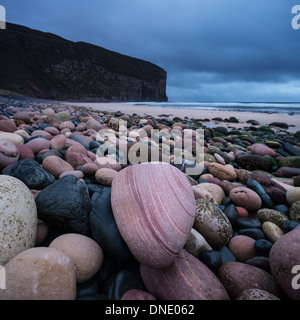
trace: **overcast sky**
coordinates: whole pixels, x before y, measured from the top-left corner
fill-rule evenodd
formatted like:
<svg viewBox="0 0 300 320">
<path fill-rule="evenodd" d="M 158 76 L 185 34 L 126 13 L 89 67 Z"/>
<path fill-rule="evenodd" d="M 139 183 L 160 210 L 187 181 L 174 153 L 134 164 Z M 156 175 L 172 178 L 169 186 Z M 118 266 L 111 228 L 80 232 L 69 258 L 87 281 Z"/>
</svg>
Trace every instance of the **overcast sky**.
<svg viewBox="0 0 300 320">
<path fill-rule="evenodd" d="M 292 28 L 291 21 L 294 16 L 291 11 L 294 5 L 300 5 L 300 0 L 88 0 L 0 0 L 0 4 L 6 7 L 7 21 L 39 30 L 53 33 L 72 41 L 85 41 L 124 54 L 152 62 L 165 69 L 168 75 L 167 84 L 167 94 L 170 101 L 197 101 L 201 102 L 214 101 L 236 102 L 240 101 L 281 102 L 300 102 L 300 31 Z"/>
</svg>

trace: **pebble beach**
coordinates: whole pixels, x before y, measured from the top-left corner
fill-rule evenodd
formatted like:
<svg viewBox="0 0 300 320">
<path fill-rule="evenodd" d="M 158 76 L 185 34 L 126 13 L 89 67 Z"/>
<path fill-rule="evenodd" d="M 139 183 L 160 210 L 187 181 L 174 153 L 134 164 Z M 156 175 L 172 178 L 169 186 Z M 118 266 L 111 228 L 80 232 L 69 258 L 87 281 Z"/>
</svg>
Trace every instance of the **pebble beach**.
<svg viewBox="0 0 300 320">
<path fill-rule="evenodd" d="M 0 281 L 0 300 L 246 300 L 300 300 L 300 129 L 300 115 L 257 113 L 177 110 L 117 104 L 91 104 L 43 101 L 0 96 L 0 265 L 5 269 L 5 280 Z"/>
</svg>

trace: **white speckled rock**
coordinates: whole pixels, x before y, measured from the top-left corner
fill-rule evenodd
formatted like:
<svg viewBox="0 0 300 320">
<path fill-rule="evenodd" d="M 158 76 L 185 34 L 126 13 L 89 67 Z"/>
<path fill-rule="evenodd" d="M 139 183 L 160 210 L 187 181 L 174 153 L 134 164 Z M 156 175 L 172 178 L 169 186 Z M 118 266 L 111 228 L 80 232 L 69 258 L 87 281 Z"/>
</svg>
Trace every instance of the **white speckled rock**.
<svg viewBox="0 0 300 320">
<path fill-rule="evenodd" d="M 86 236 L 80 234 L 69 233 L 60 236 L 56 238 L 50 243 L 49 248 L 53 248 L 61 251 L 65 253 L 71 260 L 74 265 L 76 275 L 76 279 L 77 283 L 81 283 L 88 280 L 97 273 L 101 266 L 103 261 L 103 252 L 101 248 L 96 241 Z"/>
<path fill-rule="evenodd" d="M 23 251 L 12 259 L 5 265 L 6 277 L 6 290 L 0 290 L 0 300 L 75 300 L 76 296 L 76 279 L 74 267 L 69 257 L 64 253 L 56 249 L 44 247 L 37 247 Z"/>
<path fill-rule="evenodd" d="M 184 249 L 191 254 L 197 258 L 201 257 L 200 256 L 200 253 L 205 250 L 212 250 L 212 248 L 207 242 L 203 236 L 196 230 L 193 228 L 192 228 L 189 236 L 185 244 Z"/>
<path fill-rule="evenodd" d="M 37 229 L 37 210 L 34 197 L 28 187 L 20 180 L 10 176 L 4 175 L 0 175 L 0 254 L 0 265 L 7 263 L 12 258 L 24 250 L 34 247 Z"/>
</svg>

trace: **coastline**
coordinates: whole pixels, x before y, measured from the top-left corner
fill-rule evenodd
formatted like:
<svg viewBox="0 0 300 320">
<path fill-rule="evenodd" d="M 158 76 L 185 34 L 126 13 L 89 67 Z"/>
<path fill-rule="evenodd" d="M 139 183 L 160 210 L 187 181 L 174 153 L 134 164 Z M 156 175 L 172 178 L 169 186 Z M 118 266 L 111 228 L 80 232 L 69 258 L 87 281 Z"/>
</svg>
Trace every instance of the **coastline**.
<svg viewBox="0 0 300 320">
<path fill-rule="evenodd" d="M 267 125 L 273 122 L 283 122 L 289 125 L 289 131 L 295 131 L 300 130 L 300 115 L 292 115 L 285 113 L 275 113 L 259 112 L 243 111 L 209 110 L 190 109 L 162 107 L 156 107 L 149 105 L 137 105 L 125 103 L 90 103 L 71 102 L 59 101 L 56 103 L 77 107 L 82 107 L 104 112 L 116 112 L 120 111 L 125 114 L 130 115 L 135 113 L 140 116 L 147 116 L 149 115 L 156 118 L 166 117 L 161 115 L 166 115 L 168 119 L 172 120 L 175 117 L 179 117 L 183 119 L 186 117 L 189 119 L 209 119 L 211 122 L 204 122 L 205 125 L 219 125 L 227 127 L 241 128 L 252 125 L 246 122 L 249 120 L 256 120 L 262 125 Z M 239 123 L 235 123 L 222 121 L 215 121 L 211 119 L 215 118 L 228 119 L 231 117 L 236 117 L 239 121 Z"/>
</svg>

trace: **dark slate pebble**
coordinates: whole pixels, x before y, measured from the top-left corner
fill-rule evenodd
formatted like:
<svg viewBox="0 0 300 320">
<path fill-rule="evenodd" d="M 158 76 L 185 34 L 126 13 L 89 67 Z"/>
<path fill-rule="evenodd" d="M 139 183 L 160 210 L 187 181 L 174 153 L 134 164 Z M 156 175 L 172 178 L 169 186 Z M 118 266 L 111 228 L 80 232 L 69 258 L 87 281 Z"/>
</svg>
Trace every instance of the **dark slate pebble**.
<svg viewBox="0 0 300 320">
<path fill-rule="evenodd" d="M 297 227 L 300 223 L 293 220 L 286 220 L 282 222 L 281 228 L 285 234 L 286 233 L 287 233 L 291 231 Z"/>
<path fill-rule="evenodd" d="M 255 228 L 248 228 L 246 229 L 241 229 L 238 231 L 238 235 L 244 235 L 252 238 L 256 240 L 260 239 L 264 239 L 265 237 L 264 233 L 261 229 Z"/>
<path fill-rule="evenodd" d="M 255 249 L 258 256 L 262 256 L 269 257 L 269 253 L 272 247 L 272 243 L 269 241 L 265 239 L 258 239 L 254 244 Z"/>
<path fill-rule="evenodd" d="M 100 269 L 95 276 L 97 279 L 98 283 L 100 287 L 100 291 L 101 291 L 106 281 L 112 274 L 117 273 L 120 269 L 120 263 L 114 259 L 109 255 L 105 254 L 107 255 L 104 255 L 104 258 Z"/>
<path fill-rule="evenodd" d="M 300 156 L 300 151 L 295 148 L 292 144 L 288 143 L 283 143 L 283 147 L 285 151 L 287 151 L 290 155 L 295 156 Z"/>
<path fill-rule="evenodd" d="M 235 205 L 234 204 L 230 204 L 224 211 L 225 214 L 229 220 L 233 227 L 236 222 L 238 218 L 238 213 Z"/>
<path fill-rule="evenodd" d="M 38 213 L 38 217 L 46 223 L 59 229 L 65 231 L 83 234 L 84 235 L 88 235 L 90 234 L 88 217 L 91 207 L 89 192 L 85 184 L 72 175 L 67 175 L 53 183 L 44 189 L 37 195 L 36 200 L 37 209 Z"/>
<path fill-rule="evenodd" d="M 273 206 L 273 209 L 278 211 L 282 213 L 283 214 L 285 214 L 288 218 L 289 216 L 289 207 L 286 205 L 282 204 L 278 204 L 278 205 Z"/>
<path fill-rule="evenodd" d="M 71 138 L 70 139 L 80 143 L 82 145 L 88 150 L 89 150 L 89 145 L 84 138 L 84 137 L 78 134 L 73 137 Z"/>
<path fill-rule="evenodd" d="M 260 219 L 249 217 L 240 217 L 242 218 L 238 218 L 235 224 L 235 229 L 237 230 L 251 228 L 261 228 L 262 224 L 259 220 Z"/>
<path fill-rule="evenodd" d="M 112 211 L 110 198 L 111 196 L 111 187 L 104 187 L 98 192 L 94 192 L 91 201 L 91 209 L 89 217 L 89 223 L 92 235 L 94 239 L 101 247 L 105 253 L 112 256 L 115 260 L 119 261 L 127 261 L 133 258 L 132 254 L 128 248 L 120 233 L 114 218 L 113 212 Z"/>
<path fill-rule="evenodd" d="M 246 261 L 245 263 L 259 268 L 264 270 L 265 271 L 270 273 L 269 257 L 260 256 L 256 256 Z"/>
<path fill-rule="evenodd" d="M 205 250 L 201 252 L 199 257 L 202 262 L 212 271 L 216 274 L 222 264 L 222 260 L 221 255 L 219 251 L 211 250 Z"/>
<path fill-rule="evenodd" d="M 37 190 L 41 190 L 45 188 L 51 184 L 56 180 L 54 176 L 42 168 L 37 161 L 30 159 L 23 159 L 11 165 L 4 170 L 3 174 L 7 175 L 12 176 L 20 180 L 30 189 Z"/>
<path fill-rule="evenodd" d="M 101 143 L 97 141 L 94 140 L 90 142 L 89 147 L 91 149 L 99 148 L 101 145 Z"/>
<path fill-rule="evenodd" d="M 231 204 L 232 204 L 231 200 L 229 196 L 225 196 L 222 200 L 221 204 L 225 206 L 226 207 L 227 207 Z"/>
<path fill-rule="evenodd" d="M 145 290 L 140 274 L 138 270 L 134 271 L 124 269 L 113 275 L 109 277 L 104 286 L 103 290 L 103 294 L 108 297 L 109 300 L 121 300 L 123 294 L 129 290 L 134 289 L 141 290 Z"/>
<path fill-rule="evenodd" d="M 99 293 L 99 288 L 100 290 L 99 284 L 95 276 L 83 283 L 77 284 L 76 289 L 76 299 L 79 299 L 85 296 L 91 296 Z"/>
<path fill-rule="evenodd" d="M 262 207 L 265 208 L 272 208 L 274 204 L 270 197 L 268 196 L 265 190 L 259 182 L 255 180 L 249 179 L 248 179 L 246 183 L 246 186 L 256 192 L 260 197 L 262 201 Z"/>
<path fill-rule="evenodd" d="M 218 250 L 220 254 L 221 258 L 222 265 L 223 264 L 227 262 L 235 262 L 236 260 L 235 256 L 232 253 L 228 248 L 228 247 L 224 245 L 220 247 L 219 246 Z"/>
</svg>

